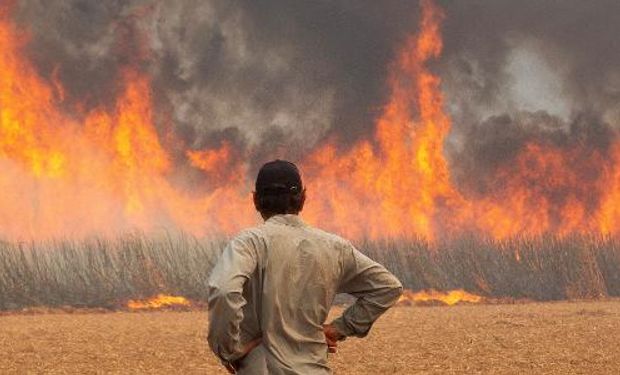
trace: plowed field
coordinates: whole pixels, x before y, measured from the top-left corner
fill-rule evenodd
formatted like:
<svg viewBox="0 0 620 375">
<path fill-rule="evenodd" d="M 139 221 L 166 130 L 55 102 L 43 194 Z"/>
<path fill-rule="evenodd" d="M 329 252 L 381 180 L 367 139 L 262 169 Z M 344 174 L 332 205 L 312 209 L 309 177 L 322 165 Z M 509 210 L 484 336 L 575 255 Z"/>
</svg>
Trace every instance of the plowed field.
<svg viewBox="0 0 620 375">
<path fill-rule="evenodd" d="M 620 368 L 620 300 L 594 302 L 535 303 L 511 305 L 477 305 L 446 307 L 396 307 L 382 317 L 366 340 L 350 339 L 341 344 L 339 352 L 329 358 L 336 374 L 436 373 L 442 374 L 617 374 Z M 157 312 L 141 313 L 119 312 L 115 313 L 74 313 L 0 316 L 0 373 L 180 373 L 225 374 L 208 350 L 205 344 L 206 312 Z"/>
</svg>

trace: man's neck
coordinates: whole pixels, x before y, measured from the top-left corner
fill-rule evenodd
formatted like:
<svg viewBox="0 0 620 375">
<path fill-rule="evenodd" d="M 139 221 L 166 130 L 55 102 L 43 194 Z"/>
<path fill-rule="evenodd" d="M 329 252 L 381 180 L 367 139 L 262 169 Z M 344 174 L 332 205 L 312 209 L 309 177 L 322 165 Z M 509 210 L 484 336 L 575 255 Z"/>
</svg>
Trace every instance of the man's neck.
<svg viewBox="0 0 620 375">
<path fill-rule="evenodd" d="M 291 212 L 283 213 L 266 213 L 262 212 L 260 213 L 264 221 L 266 221 L 270 219 L 272 217 L 278 215 L 298 215 L 298 213 Z"/>
</svg>

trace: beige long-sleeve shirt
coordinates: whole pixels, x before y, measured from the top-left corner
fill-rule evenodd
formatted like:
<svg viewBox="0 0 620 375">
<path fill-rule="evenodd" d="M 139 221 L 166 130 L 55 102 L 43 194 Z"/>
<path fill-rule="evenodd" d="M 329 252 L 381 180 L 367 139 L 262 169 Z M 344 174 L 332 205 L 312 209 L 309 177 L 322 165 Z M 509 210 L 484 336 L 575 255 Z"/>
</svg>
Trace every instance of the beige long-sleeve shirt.
<svg viewBox="0 0 620 375">
<path fill-rule="evenodd" d="M 320 374 L 331 373 L 327 364 L 327 348 L 322 326 L 325 322 L 336 293 L 350 293 L 358 299 L 333 323 L 339 331 L 348 336 L 364 337 L 378 317 L 396 302 L 402 292 L 402 285 L 390 272 L 358 251 L 346 240 L 304 224 L 297 215 L 276 215 L 257 227 L 244 231 L 231 241 L 220 257 L 209 279 L 209 326 L 208 341 L 213 352 L 224 361 L 234 361 L 240 358 L 245 344 L 255 338 L 262 337 L 262 344 L 241 361 L 240 373 L 263 374 Z"/>
</svg>

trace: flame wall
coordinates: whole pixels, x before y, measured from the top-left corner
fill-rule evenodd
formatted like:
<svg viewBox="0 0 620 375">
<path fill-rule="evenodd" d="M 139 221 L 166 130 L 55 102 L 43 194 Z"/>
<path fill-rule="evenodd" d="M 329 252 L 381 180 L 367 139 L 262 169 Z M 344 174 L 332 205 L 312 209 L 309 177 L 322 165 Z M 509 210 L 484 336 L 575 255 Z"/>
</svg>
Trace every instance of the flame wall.
<svg viewBox="0 0 620 375">
<path fill-rule="evenodd" d="M 617 132 L 620 77 L 617 40 L 617 3 L 540 5 L 537 1 L 515 10 L 509 2 L 438 5 L 426 0 L 418 4 L 370 3 L 297 4 L 273 0 L 261 5 L 189 1 L 179 2 L 147 1 L 121 3 L 82 1 L 47 4 L 27 0 L 4 3 L 0 13 L 0 155 L 0 231 L 7 239 L 110 234 L 128 230 L 180 229 L 199 235 L 230 233 L 257 221 L 250 199 L 253 177 L 260 163 L 278 157 L 292 158 L 302 166 L 309 194 L 306 220 L 354 238 L 420 235 L 431 239 L 468 230 L 499 238 L 522 234 L 593 232 L 616 234 L 619 228 L 620 145 Z M 571 34 L 572 27 L 580 22 L 596 26 Z M 555 13 L 560 20 L 551 22 L 540 14 Z M 565 35 L 571 36 L 575 47 L 563 45 Z"/>
</svg>

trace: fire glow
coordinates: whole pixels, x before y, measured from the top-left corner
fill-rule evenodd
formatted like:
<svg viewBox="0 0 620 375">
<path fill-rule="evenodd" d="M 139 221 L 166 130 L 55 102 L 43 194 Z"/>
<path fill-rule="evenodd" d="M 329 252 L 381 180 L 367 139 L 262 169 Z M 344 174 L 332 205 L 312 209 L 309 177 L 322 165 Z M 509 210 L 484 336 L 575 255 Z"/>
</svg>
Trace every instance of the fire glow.
<svg viewBox="0 0 620 375">
<path fill-rule="evenodd" d="M 424 290 L 416 292 L 405 290 L 397 303 L 402 304 L 413 304 L 438 302 L 450 306 L 465 302 L 466 303 L 479 303 L 483 301 L 482 297 L 478 295 L 472 294 L 460 289 L 446 292 L 437 291 L 433 289 L 428 290 Z"/>
<path fill-rule="evenodd" d="M 132 310 L 147 310 L 167 308 L 182 307 L 190 307 L 191 305 L 190 301 L 183 297 L 179 296 L 174 296 L 168 295 L 160 294 L 152 298 L 144 300 L 129 300 L 127 303 L 127 307 Z"/>
<path fill-rule="evenodd" d="M 406 41 L 390 67 L 388 99 L 376 121 L 374 134 L 342 152 L 337 138 L 319 145 L 301 163 L 310 197 L 303 215 L 307 221 L 356 239 L 418 235 L 433 240 L 441 234 L 475 231 L 497 238 L 548 233 L 561 235 L 578 232 L 616 234 L 620 227 L 620 143 L 614 138 L 606 156 L 580 143 L 566 147 L 534 141 L 526 144 L 508 166 L 498 169 L 493 177 L 501 187 L 484 195 L 465 194 L 456 186 L 443 147 L 452 127 L 440 88 L 441 80 L 427 65 L 442 54 L 441 23 L 445 14 L 429 0 L 422 0 L 419 30 Z M 176 154 L 172 151 L 181 144 L 170 127 L 155 128 L 150 76 L 128 62 L 113 107 L 68 115 L 62 105 L 64 92 L 61 82 L 43 80 L 23 53 L 29 37 L 11 21 L 11 5 L 0 7 L 0 164 L 4 173 L 0 174 L 0 225 L 2 238 L 41 238 L 111 234 L 134 229 L 149 232 L 164 228 L 178 229 L 200 236 L 216 233 L 230 234 L 257 221 L 250 198 L 251 186 L 248 163 L 233 145 L 223 141 L 218 149 L 184 150 L 185 165 L 204 173 L 208 186 L 197 193 L 175 180 Z M 582 171 L 599 170 L 594 179 L 585 184 Z"/>
</svg>

